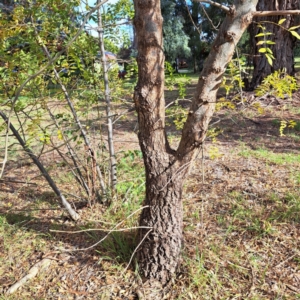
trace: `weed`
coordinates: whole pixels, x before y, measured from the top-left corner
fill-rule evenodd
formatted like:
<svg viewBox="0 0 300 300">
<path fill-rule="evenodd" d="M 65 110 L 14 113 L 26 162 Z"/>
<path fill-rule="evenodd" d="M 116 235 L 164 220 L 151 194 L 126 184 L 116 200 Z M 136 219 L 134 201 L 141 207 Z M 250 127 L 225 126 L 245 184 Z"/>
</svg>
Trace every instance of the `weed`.
<svg viewBox="0 0 300 300">
<path fill-rule="evenodd" d="M 136 234 L 133 230 L 132 232 L 114 232 L 101 244 L 101 248 L 105 250 L 105 252 L 111 254 L 108 256 L 113 257 L 114 257 L 116 261 L 121 263 L 125 263 L 129 261 L 134 250 L 136 243 Z"/>
</svg>

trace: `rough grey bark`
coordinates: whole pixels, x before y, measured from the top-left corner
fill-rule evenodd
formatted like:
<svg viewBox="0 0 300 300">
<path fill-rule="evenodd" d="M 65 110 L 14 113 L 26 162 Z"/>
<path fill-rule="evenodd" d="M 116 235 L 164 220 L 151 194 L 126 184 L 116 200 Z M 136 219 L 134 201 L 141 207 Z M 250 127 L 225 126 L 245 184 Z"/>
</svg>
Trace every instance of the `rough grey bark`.
<svg viewBox="0 0 300 300">
<path fill-rule="evenodd" d="M 277 70 L 281 70 L 285 68 L 287 73 L 291 75 L 295 74 L 294 63 L 294 57 L 293 50 L 295 46 L 296 40 L 288 31 L 275 25 L 280 19 L 285 18 L 286 20 L 281 26 L 285 28 L 289 28 L 296 25 L 295 22 L 295 16 L 291 15 L 286 15 L 284 16 L 275 16 L 256 19 L 255 17 L 253 24 L 249 28 L 251 45 L 252 45 L 253 62 L 254 68 L 252 79 L 250 84 L 250 88 L 253 89 L 259 85 L 265 77 Z M 271 11 L 294 10 L 299 9 L 299 0 L 259 0 L 257 7 L 257 11 Z M 269 45 L 273 52 L 275 59 L 272 67 L 268 62 L 264 54 L 258 52 L 260 46 L 255 45 L 259 39 L 254 36 L 263 31 L 257 26 L 260 24 L 266 27 L 266 31 L 274 33 L 272 35 L 267 37 L 267 39 L 275 42 L 275 45 Z M 269 23 L 264 23 L 264 21 L 276 23 L 275 24 Z"/>
<path fill-rule="evenodd" d="M 56 195 L 60 197 L 62 204 L 66 209 L 72 218 L 75 221 L 79 219 L 80 217 L 73 209 L 69 203 L 56 185 L 55 183 L 45 168 L 31 150 L 26 144 L 24 140 L 21 137 L 18 132 L 15 128 L 9 121 L 7 117 L 4 112 L 0 111 L 0 115 L 12 132 L 20 144 L 39 169 L 45 178 Z"/>
<path fill-rule="evenodd" d="M 181 198 L 183 182 L 197 149 L 201 146 L 207 132 L 209 122 L 214 112 L 217 92 L 227 65 L 231 59 L 236 45 L 245 30 L 252 20 L 252 14 L 256 9 L 257 0 L 238 0 L 234 1 L 235 8 L 231 9 L 219 31 L 217 38 L 207 59 L 197 85 L 197 89 L 191 106 L 178 149 L 173 151 L 169 146 L 165 131 L 164 71 L 164 59 L 162 43 L 162 20 L 159 0 L 142 1 L 134 0 L 135 14 L 134 23 L 136 30 L 138 53 L 137 60 L 139 71 L 137 84 L 134 94 L 134 101 L 138 115 L 139 127 L 139 141 L 143 155 L 146 172 L 146 194 L 145 203 L 148 207 L 143 210 L 140 220 L 140 226 L 153 227 L 139 249 L 137 258 L 140 271 L 145 278 L 160 282 L 163 286 L 170 281 L 178 266 L 182 242 L 182 202 Z M 140 242 L 148 231 L 140 228 L 139 236 Z"/>
</svg>

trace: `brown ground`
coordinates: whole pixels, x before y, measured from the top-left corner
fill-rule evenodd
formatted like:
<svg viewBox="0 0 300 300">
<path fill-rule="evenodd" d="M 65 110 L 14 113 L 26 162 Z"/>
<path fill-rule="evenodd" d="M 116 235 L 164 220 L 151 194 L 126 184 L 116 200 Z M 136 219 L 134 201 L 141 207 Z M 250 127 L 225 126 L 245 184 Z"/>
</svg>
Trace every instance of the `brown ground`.
<svg viewBox="0 0 300 300">
<path fill-rule="evenodd" d="M 298 130 L 286 128 L 284 136 L 280 137 L 278 120 L 285 119 L 300 122 L 300 92 L 294 94 L 293 100 L 259 99 L 247 94 L 248 101 L 235 110 L 223 109 L 216 114 L 213 122 L 220 132 L 215 143 L 209 139 L 205 142 L 204 157 L 200 151 L 187 180 L 184 197 L 184 245 L 182 262 L 178 276 L 166 298 L 175 299 L 300 299 L 300 135 Z M 135 231 L 118 232 L 101 244 L 91 249 L 74 252 L 60 250 L 85 248 L 94 244 L 106 235 L 105 230 L 111 229 L 117 221 L 123 220 L 129 214 L 121 204 L 114 205 L 108 214 L 105 207 L 98 204 L 91 208 L 79 200 L 74 200 L 82 219 L 75 225 L 59 207 L 59 202 L 31 164 L 20 159 L 8 163 L 4 178 L 0 183 L 0 226 L 0 294 L 5 292 L 10 286 L 23 277 L 34 264 L 46 257 L 53 259 L 50 267 L 20 289 L 12 296 L 3 295 L 1 299 L 137 299 L 136 291 L 139 284 L 133 266 L 126 270 L 134 245 Z M 139 149 L 136 135 L 133 131 L 136 126 L 134 113 L 121 120 L 115 126 L 115 141 L 118 152 Z M 52 169 L 52 173 L 59 177 L 64 167 L 52 166 L 59 158 L 50 153 L 43 161 Z M 261 147 L 270 153 L 291 154 L 295 159 L 290 163 L 285 155 L 280 162 L 259 153 Z M 50 232 L 50 230 L 74 231 L 85 228 L 105 228 L 103 230 L 73 234 L 66 232 Z M 77 194 L 78 188 L 65 179 L 61 186 L 70 193 Z M 137 218 L 125 220 L 120 228 L 134 226 Z M 172 126 L 168 129 L 174 137 L 173 144 L 178 143 L 177 130 Z M 258 101 L 264 110 L 260 115 L 252 104 Z M 177 93 L 166 91 L 167 101 Z M 194 92 L 192 84 L 188 89 L 188 98 Z M 131 180 L 124 173 L 119 180 Z M 120 195 L 119 203 L 127 195 Z M 135 163 L 141 164 L 137 157 Z M 16 180 L 30 183 L 15 182 Z"/>
</svg>

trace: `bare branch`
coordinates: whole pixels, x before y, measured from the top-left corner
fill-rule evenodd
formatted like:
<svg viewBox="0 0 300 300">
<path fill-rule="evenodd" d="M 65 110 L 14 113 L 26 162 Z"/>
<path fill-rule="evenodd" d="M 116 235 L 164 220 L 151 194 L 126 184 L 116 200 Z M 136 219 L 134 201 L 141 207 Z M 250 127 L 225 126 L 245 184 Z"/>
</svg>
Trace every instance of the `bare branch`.
<svg viewBox="0 0 300 300">
<path fill-rule="evenodd" d="M 195 29 L 198 31 L 199 35 L 201 35 L 201 33 L 199 29 L 194 22 L 194 21 L 189 10 L 188 6 L 186 2 L 186 0 L 185 1 L 185 5 L 189 16 L 191 21 L 193 24 Z"/>
<path fill-rule="evenodd" d="M 45 258 L 44 258 L 33 266 L 29 271 L 28 274 L 11 286 L 6 292 L 7 295 L 12 294 L 18 289 L 23 286 L 26 282 L 35 277 L 38 273 L 38 272 L 43 270 L 47 268 L 51 263 L 51 259 Z"/>
<path fill-rule="evenodd" d="M 125 274 L 125 273 L 129 267 L 131 263 L 133 258 L 134 258 L 135 253 L 136 253 L 143 242 L 152 230 L 151 228 L 145 235 L 141 241 L 139 243 L 133 252 L 129 261 L 127 265 L 124 270 L 123 269 L 122 275 Z"/>
<path fill-rule="evenodd" d="M 214 1 L 208 0 L 192 0 L 195 2 L 200 2 L 200 3 L 202 2 L 210 4 L 219 8 L 223 10 L 227 13 L 231 12 L 231 9 L 230 8 L 226 6 L 221 4 Z"/>
<path fill-rule="evenodd" d="M 49 231 L 51 232 L 62 233 L 75 234 L 85 232 L 98 231 L 120 232 L 125 231 L 129 231 L 131 230 L 143 228 L 144 229 L 152 229 L 152 227 L 144 226 L 135 226 L 133 227 L 117 229 L 112 229 L 110 230 L 102 228 L 94 228 L 86 229 L 75 231 L 70 231 L 58 230 L 54 230 L 50 229 Z"/>
<path fill-rule="evenodd" d="M 9 126 L 7 126 L 5 136 L 5 144 L 4 157 L 2 163 L 1 161 L 2 167 L 0 173 L 0 178 L 2 178 L 4 172 L 5 166 L 7 162 L 8 158 L 8 147 L 9 131 Z M 10 120 L 9 118 L 9 122 L 10 124 Z"/>
<path fill-rule="evenodd" d="M 200 4 L 201 6 L 203 11 L 207 18 L 214 30 L 218 31 L 218 28 L 216 27 L 219 27 L 220 23 L 216 26 L 214 26 L 214 25 L 205 8 L 203 4 L 201 2 Z"/>
<path fill-rule="evenodd" d="M 42 174 L 49 184 L 52 189 L 55 193 L 56 195 L 60 197 L 62 204 L 66 209 L 72 218 L 75 221 L 81 218 L 71 206 L 53 180 L 44 166 L 32 151 L 21 137 L 20 135 L 14 126 L 10 122 L 8 118 L 4 113 L 5 112 L 0 111 L 0 117 L 3 119 L 7 126 L 13 133 L 15 137 L 24 150 L 29 156 L 33 161 L 39 169 Z"/>
<path fill-rule="evenodd" d="M 114 147 L 113 134 L 113 126 L 111 108 L 111 94 L 109 86 L 108 70 L 108 66 L 107 61 L 105 54 L 104 39 L 102 19 L 101 12 L 100 13 L 100 6 L 97 12 L 98 22 L 98 37 L 99 47 L 101 51 L 102 57 L 103 78 L 105 91 L 106 113 L 107 119 L 108 139 L 109 153 L 110 157 L 111 187 L 113 191 L 116 189 L 117 179 L 117 175 L 116 160 Z M 97 1 L 100 3 L 100 0 Z M 100 99 L 99 100 L 100 103 Z"/>
<path fill-rule="evenodd" d="M 281 10 L 277 11 L 257 11 L 252 14 L 254 18 L 255 17 L 263 17 L 270 16 L 287 15 L 300 15 L 300 10 Z"/>
<path fill-rule="evenodd" d="M 85 248 L 75 249 L 62 249 L 56 248 L 60 251 L 57 253 L 62 252 L 71 252 L 86 251 L 91 249 L 95 247 L 104 241 L 112 232 L 116 231 L 116 230 L 124 221 L 128 219 L 135 214 L 141 210 L 142 210 L 147 207 L 149 207 L 148 205 L 146 206 L 144 206 L 138 209 L 129 215 L 128 217 L 117 224 L 110 230 L 109 231 L 103 238 L 94 244 L 90 246 Z"/>
</svg>

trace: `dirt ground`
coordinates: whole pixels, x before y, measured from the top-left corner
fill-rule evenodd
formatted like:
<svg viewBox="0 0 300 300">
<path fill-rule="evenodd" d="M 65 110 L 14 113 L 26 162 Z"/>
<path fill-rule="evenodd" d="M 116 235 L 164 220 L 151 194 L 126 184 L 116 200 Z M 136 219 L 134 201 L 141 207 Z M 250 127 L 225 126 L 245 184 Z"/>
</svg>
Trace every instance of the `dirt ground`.
<svg viewBox="0 0 300 300">
<path fill-rule="evenodd" d="M 184 200 L 184 246 L 180 270 L 172 288 L 165 294 L 166 299 L 300 299 L 300 92 L 296 92 L 291 99 L 282 100 L 268 97 L 257 98 L 251 93 L 245 94 L 246 101 L 237 105 L 237 110 L 225 108 L 218 111 L 211 122 L 219 133 L 215 140 L 208 138 L 195 160 L 185 184 Z M 79 199 L 72 198 L 81 218 L 75 225 L 61 208 L 59 202 L 30 161 L 21 159 L 8 162 L 4 176 L 0 183 L 0 295 L 0 299 L 137 299 L 140 284 L 135 265 L 128 265 L 135 244 L 136 230 L 131 230 L 116 232 L 97 245 L 115 225 L 115 221 L 125 220 L 118 228 L 137 226 L 137 216 L 126 219 L 129 214 L 124 197 L 129 195 L 120 195 L 120 203 L 109 210 L 99 204 L 89 207 Z M 117 152 L 121 153 L 139 149 L 135 116 L 133 112 L 125 118 L 116 123 L 114 133 Z M 9 287 L 26 275 L 35 264 L 46 258 L 50 259 L 50 265 L 10 296 L 5 294 Z M 59 157 L 50 154 L 43 160 L 53 174 L 58 177 L 65 166 L 57 166 Z M 168 131 L 173 147 L 179 142 L 179 131 L 171 124 Z M 298 124 L 293 128 L 285 127 L 284 136 L 280 136 L 280 120 L 293 120 Z M 61 185 L 72 194 L 78 194 L 77 186 L 66 180 Z M 166 91 L 167 104 L 176 95 L 176 91 Z M 195 83 L 187 87 L 187 98 L 192 97 Z M 97 227 L 97 231 L 73 232 Z M 122 173 L 121 180 L 132 180 Z M 134 163 L 142 165 L 142 160 L 137 158 Z M 263 110 L 257 111 L 257 102 Z M 182 106 L 187 106 L 189 102 L 183 102 Z"/>
</svg>

